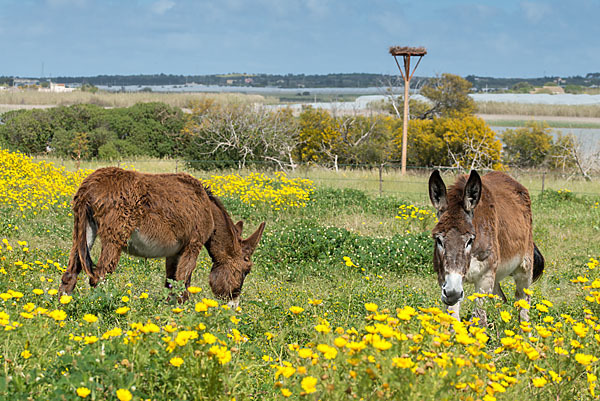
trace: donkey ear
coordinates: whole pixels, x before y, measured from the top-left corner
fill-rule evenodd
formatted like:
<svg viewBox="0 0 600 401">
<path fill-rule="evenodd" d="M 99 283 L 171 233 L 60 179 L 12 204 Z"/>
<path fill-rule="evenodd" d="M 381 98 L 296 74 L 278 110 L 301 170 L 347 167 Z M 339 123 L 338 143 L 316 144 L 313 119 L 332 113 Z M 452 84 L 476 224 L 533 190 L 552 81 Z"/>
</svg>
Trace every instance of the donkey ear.
<svg viewBox="0 0 600 401">
<path fill-rule="evenodd" d="M 253 253 L 257 246 L 262 236 L 265 226 L 265 221 L 259 227 L 253 234 L 243 241 L 243 249 L 245 253 L 249 255 Z"/>
<path fill-rule="evenodd" d="M 241 235 L 243 230 L 243 221 L 241 220 L 239 221 L 235 224 L 235 226 L 239 234 Z"/>
<path fill-rule="evenodd" d="M 463 206 L 466 212 L 472 212 L 475 208 L 480 200 L 482 188 L 482 184 L 481 179 L 478 173 L 474 170 L 472 170 L 469 177 L 464 189 L 463 200 Z"/>
<path fill-rule="evenodd" d="M 429 179 L 429 193 L 430 199 L 433 205 L 438 211 L 438 215 L 444 211 L 447 207 L 446 187 L 442 179 L 438 170 L 434 170 Z"/>
</svg>

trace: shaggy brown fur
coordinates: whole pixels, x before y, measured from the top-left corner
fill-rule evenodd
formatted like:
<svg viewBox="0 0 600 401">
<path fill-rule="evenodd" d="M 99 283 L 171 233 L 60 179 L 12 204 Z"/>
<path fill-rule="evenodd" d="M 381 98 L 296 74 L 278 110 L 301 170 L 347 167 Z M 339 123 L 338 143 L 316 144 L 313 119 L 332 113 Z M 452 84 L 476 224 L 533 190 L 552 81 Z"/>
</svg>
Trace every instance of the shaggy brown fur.
<svg viewBox="0 0 600 401">
<path fill-rule="evenodd" d="M 264 221 L 255 233 L 245 240 L 241 239 L 242 221 L 234 224 L 219 199 L 214 196 L 195 178 L 186 174 L 148 174 L 109 167 L 96 170 L 83 181 L 73 199 L 74 224 L 72 248 L 67 271 L 63 274 L 60 292 L 70 294 L 76 285 L 77 276 L 82 269 L 88 274 L 90 286 L 96 286 L 99 280 L 116 269 L 122 251 L 136 256 L 156 258 L 166 257 L 166 278 L 185 282 L 185 287 L 189 286 L 198 255 L 204 245 L 214 263 L 208 280 L 215 296 L 236 302 L 246 276 L 252 268 L 251 256 L 259 242 L 265 226 Z M 95 269 L 90 254 L 96 235 L 101 238 L 102 250 Z M 183 297 L 188 297 L 187 290 Z"/>
<path fill-rule="evenodd" d="M 483 293 L 495 293 L 505 300 L 506 298 L 500 287 L 500 280 L 509 275 L 514 278 L 516 285 L 515 298 L 530 300 L 522 289 L 527 288 L 543 271 L 543 259 L 533 244 L 531 202 L 527 189 L 509 176 L 500 172 L 492 172 L 480 178 L 475 170 L 468 176 L 460 176 L 447 193 L 439 172 L 435 171 L 430 178 L 429 190 L 432 202 L 438 211 L 439 221 L 432 233 L 436 241 L 434 256 L 434 265 L 442 291 L 442 299 L 453 313 L 458 317 L 459 304 L 463 297 L 462 286 L 458 279 L 459 275 L 464 281 L 474 283 L 476 292 Z M 475 313 L 485 322 L 485 313 L 478 309 Z M 520 314 L 522 319 L 527 319 L 527 310 L 522 310 Z M 537 251 L 535 261 L 536 265 L 534 274 L 534 247 Z"/>
</svg>

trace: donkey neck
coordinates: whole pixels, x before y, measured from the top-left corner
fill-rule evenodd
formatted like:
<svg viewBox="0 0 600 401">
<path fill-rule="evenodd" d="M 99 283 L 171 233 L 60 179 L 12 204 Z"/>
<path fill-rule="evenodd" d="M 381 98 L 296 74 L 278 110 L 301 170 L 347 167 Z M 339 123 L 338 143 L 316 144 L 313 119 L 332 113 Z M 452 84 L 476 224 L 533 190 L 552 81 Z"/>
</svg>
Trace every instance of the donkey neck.
<svg viewBox="0 0 600 401">
<path fill-rule="evenodd" d="M 215 198 L 211 197 L 211 208 L 214 224 L 214 229 L 212 234 L 206 244 L 206 248 L 215 265 L 219 265 L 241 254 L 241 245 L 238 238 L 236 229 L 230 217 L 219 200 Z"/>
</svg>

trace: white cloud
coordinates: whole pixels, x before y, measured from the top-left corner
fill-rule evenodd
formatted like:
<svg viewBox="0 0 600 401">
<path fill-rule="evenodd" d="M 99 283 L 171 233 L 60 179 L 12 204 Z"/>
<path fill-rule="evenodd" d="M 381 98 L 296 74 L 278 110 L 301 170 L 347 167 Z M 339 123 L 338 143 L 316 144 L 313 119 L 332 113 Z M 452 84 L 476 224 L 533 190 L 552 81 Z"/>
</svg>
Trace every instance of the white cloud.
<svg viewBox="0 0 600 401">
<path fill-rule="evenodd" d="M 160 15 L 162 15 L 175 6 L 175 2 L 171 0 L 158 0 L 151 5 L 151 9 L 153 13 Z"/>
<path fill-rule="evenodd" d="M 550 16 L 551 12 L 551 7 L 546 4 L 539 3 L 526 1 L 524 1 L 519 5 L 524 14 L 527 20 L 532 23 L 537 23 L 541 21 Z"/>
</svg>

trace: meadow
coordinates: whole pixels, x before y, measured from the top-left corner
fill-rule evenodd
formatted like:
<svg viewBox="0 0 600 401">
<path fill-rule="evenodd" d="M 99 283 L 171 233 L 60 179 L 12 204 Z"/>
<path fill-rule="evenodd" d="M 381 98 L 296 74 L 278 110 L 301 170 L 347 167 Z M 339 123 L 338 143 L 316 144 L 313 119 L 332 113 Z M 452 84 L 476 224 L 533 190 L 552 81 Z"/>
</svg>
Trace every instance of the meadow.
<svg viewBox="0 0 600 401">
<path fill-rule="evenodd" d="M 489 326 L 483 329 L 469 319 L 476 295 L 468 286 L 461 322 L 443 313 L 431 260 L 433 244 L 429 234 L 436 220 L 426 194 L 427 172 L 414 172 L 403 181 L 388 171 L 384 177 L 395 185 L 378 197 L 377 183 L 369 183 L 374 171 L 345 171 L 347 180 L 332 180 L 328 172 L 277 173 L 220 171 L 199 175 L 222 199 L 234 220 L 243 219 L 248 233 L 266 220 L 265 234 L 253 258 L 255 265 L 244 286 L 239 310 L 232 311 L 214 299 L 206 281 L 212 263 L 203 251 L 192 281 L 190 301 L 182 305 L 170 300 L 164 287 L 164 261 L 122 256 L 118 270 L 92 290 L 82 274 L 73 295 L 59 297 L 57 289 L 68 260 L 72 230 L 70 198 L 89 170 L 73 171 L 69 162 L 36 160 L 0 149 L 0 399 L 71 400 L 241 400 L 262 399 L 348 400 L 407 399 L 432 400 L 596 399 L 600 334 L 600 196 L 597 183 L 583 184 L 576 181 L 551 181 L 541 193 L 539 177 L 519 177 L 532 191 L 535 241 L 547 260 L 545 274 L 530 288 L 532 299 L 529 323 L 519 323 L 510 280 L 502 284 L 509 303 L 485 295 Z M 121 166 L 144 171 L 173 171 L 173 165 L 153 165 L 132 161 Z"/>
<path fill-rule="evenodd" d="M 571 105 L 549 104 L 538 104 L 516 103 L 488 101 L 479 101 L 477 104 L 477 113 L 484 114 L 496 114 L 530 116 L 550 116 L 570 118 L 596 118 L 600 117 L 600 106 L 596 104 L 592 105 Z"/>
<path fill-rule="evenodd" d="M 234 93 L 175 93 L 131 92 L 115 92 L 99 91 L 95 93 L 80 91 L 75 91 L 67 93 L 40 92 L 32 90 L 21 90 L 16 92 L 8 91 L 0 91 L 0 112 L 15 109 L 9 106 L 13 105 L 17 108 L 23 106 L 43 106 L 52 105 L 65 106 L 77 104 L 94 104 L 104 107 L 129 107 L 138 103 L 161 102 L 174 107 L 184 108 L 189 107 L 191 102 L 206 101 L 213 101 L 219 104 L 225 104 L 241 102 L 258 103 L 265 103 L 265 97 L 258 95 L 249 95 Z"/>
</svg>

